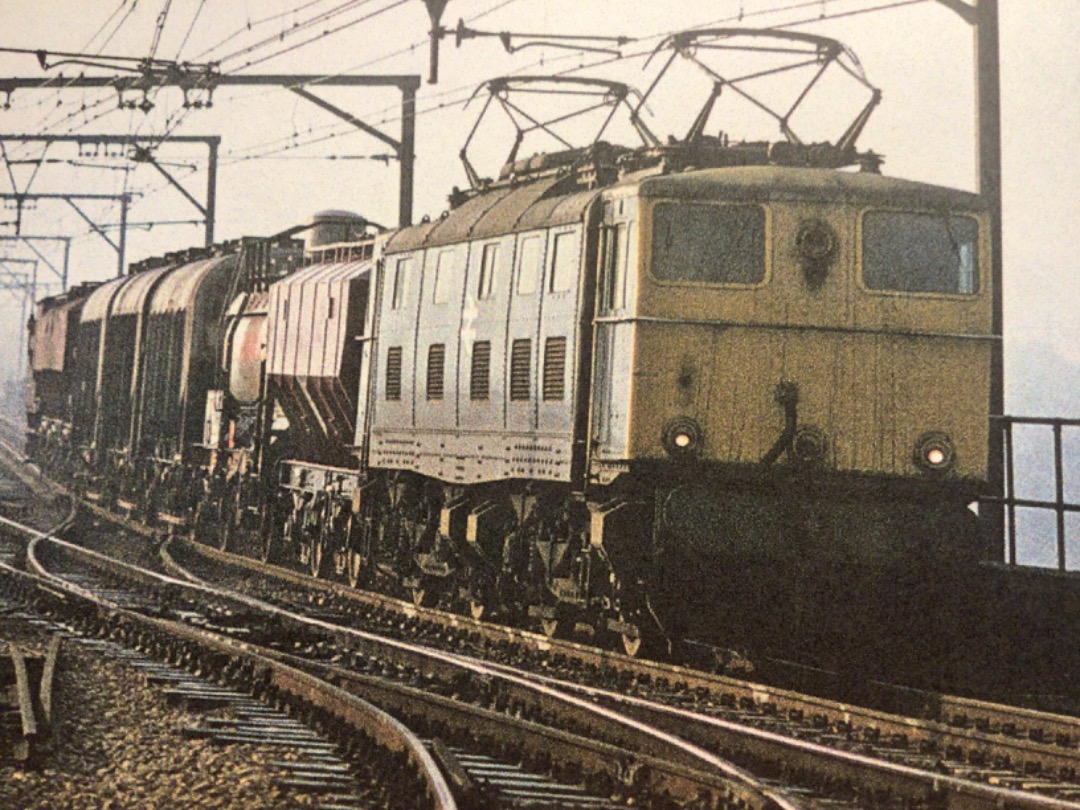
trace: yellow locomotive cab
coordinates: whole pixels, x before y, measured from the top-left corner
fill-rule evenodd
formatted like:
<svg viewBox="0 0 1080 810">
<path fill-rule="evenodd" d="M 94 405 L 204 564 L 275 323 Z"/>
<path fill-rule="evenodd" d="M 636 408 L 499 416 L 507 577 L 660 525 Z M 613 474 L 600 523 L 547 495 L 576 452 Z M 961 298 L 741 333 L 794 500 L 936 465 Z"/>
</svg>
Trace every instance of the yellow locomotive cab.
<svg viewBox="0 0 1080 810">
<path fill-rule="evenodd" d="M 986 216 L 976 195 L 873 175 L 802 169 L 756 167 L 717 169 L 644 179 L 637 188 L 640 216 L 638 262 L 627 267 L 635 295 L 622 311 L 601 308 L 597 328 L 598 357 L 593 474 L 605 480 L 639 462 L 684 456 L 721 465 L 766 465 L 779 461 L 810 461 L 829 471 L 914 478 L 940 474 L 976 481 L 986 476 L 991 311 Z M 604 365 L 604 343 L 632 348 L 632 357 L 621 369 Z"/>
</svg>

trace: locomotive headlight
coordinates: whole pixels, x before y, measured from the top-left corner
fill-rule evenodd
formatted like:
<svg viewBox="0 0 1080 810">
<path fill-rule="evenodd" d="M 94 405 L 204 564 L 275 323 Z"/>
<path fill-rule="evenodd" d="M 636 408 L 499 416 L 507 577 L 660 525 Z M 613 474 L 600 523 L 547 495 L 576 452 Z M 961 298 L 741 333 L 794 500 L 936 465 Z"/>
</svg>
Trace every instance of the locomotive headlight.
<svg viewBox="0 0 1080 810">
<path fill-rule="evenodd" d="M 687 417 L 680 417 L 668 423 L 663 432 L 661 440 L 666 451 L 673 457 L 682 457 L 695 456 L 699 454 L 703 441 L 703 433 L 697 422 Z"/>
<path fill-rule="evenodd" d="M 932 474 L 943 474 L 954 468 L 956 461 L 956 451 L 951 439 L 945 434 L 937 432 L 925 434 L 916 442 L 913 455 L 913 460 L 916 466 L 925 473 Z"/>
</svg>

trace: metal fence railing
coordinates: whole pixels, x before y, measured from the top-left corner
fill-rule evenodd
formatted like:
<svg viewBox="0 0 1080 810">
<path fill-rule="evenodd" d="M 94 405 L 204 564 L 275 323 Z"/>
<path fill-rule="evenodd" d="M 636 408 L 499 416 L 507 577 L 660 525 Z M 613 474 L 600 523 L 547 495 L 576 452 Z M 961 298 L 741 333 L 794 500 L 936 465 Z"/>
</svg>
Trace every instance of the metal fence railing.
<svg viewBox="0 0 1080 810">
<path fill-rule="evenodd" d="M 1004 453 L 1004 494 L 983 496 L 981 503 L 1000 506 L 1004 508 L 1005 547 L 1006 562 L 1013 565 L 1018 564 L 1018 510 L 1037 510 L 1045 514 L 1053 512 L 1056 560 L 1056 569 L 1063 571 L 1068 570 L 1067 514 L 1080 515 L 1080 419 L 1047 418 L 1003 415 L 990 418 L 1001 427 Z M 1049 473 L 1047 454 L 1052 456 L 1052 479 Z M 1046 454 L 1048 438 L 1052 446 L 1052 453 Z M 1028 434 L 1025 441 L 1020 441 L 1019 433 Z"/>
</svg>

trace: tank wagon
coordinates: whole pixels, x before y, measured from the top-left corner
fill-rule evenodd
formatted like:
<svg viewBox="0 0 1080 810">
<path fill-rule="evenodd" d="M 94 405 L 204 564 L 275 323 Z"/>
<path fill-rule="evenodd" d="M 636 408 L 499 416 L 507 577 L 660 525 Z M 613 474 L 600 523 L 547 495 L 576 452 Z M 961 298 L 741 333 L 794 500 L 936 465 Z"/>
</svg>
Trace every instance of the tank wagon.
<svg viewBox="0 0 1080 810">
<path fill-rule="evenodd" d="M 917 680 L 934 678 L 960 630 L 942 618 L 960 581 L 985 553 L 969 509 L 987 474 L 991 317 L 988 211 L 975 194 L 878 175 L 876 158 L 852 147 L 859 124 L 838 144 L 737 144 L 698 133 L 686 141 L 629 148 L 604 144 L 507 162 L 499 178 L 452 195 L 450 212 L 415 226 L 383 231 L 344 211 L 322 212 L 309 227 L 303 258 L 292 233 L 181 255 L 98 287 L 73 311 L 65 301 L 45 302 L 47 312 L 77 311 L 78 355 L 67 384 L 72 410 L 50 413 L 66 443 L 47 456 L 54 468 L 76 469 L 87 493 L 222 546 L 257 549 L 264 559 L 292 559 L 313 573 L 500 620 L 612 640 L 629 652 L 693 637 L 821 665 L 899 667 L 889 649 L 921 645 L 907 664 Z M 39 326 L 34 356 L 51 352 Z"/>
</svg>

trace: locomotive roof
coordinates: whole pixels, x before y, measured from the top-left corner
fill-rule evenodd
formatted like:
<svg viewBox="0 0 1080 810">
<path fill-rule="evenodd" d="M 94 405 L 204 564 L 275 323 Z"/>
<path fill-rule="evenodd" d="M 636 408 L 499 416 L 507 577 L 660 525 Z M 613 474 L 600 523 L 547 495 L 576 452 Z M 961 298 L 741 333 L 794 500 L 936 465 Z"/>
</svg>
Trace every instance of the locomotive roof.
<svg viewBox="0 0 1080 810">
<path fill-rule="evenodd" d="M 640 194 L 644 197 L 674 197 L 682 199 L 739 199 L 761 201 L 790 199 L 829 202 L 839 202 L 967 209 L 985 209 L 985 204 L 977 194 L 950 188 L 863 172 L 856 173 L 825 169 L 810 169 L 770 166 L 754 166 L 710 169 L 646 177 L 639 183 Z"/>
<path fill-rule="evenodd" d="M 397 231 L 389 238 L 385 252 L 394 253 L 499 235 L 536 228 L 556 226 L 580 221 L 588 204 L 599 194 L 599 189 L 580 191 L 573 185 L 568 185 L 566 176 L 560 175 L 518 185 L 501 186 L 473 197 L 441 218 Z"/>
</svg>

